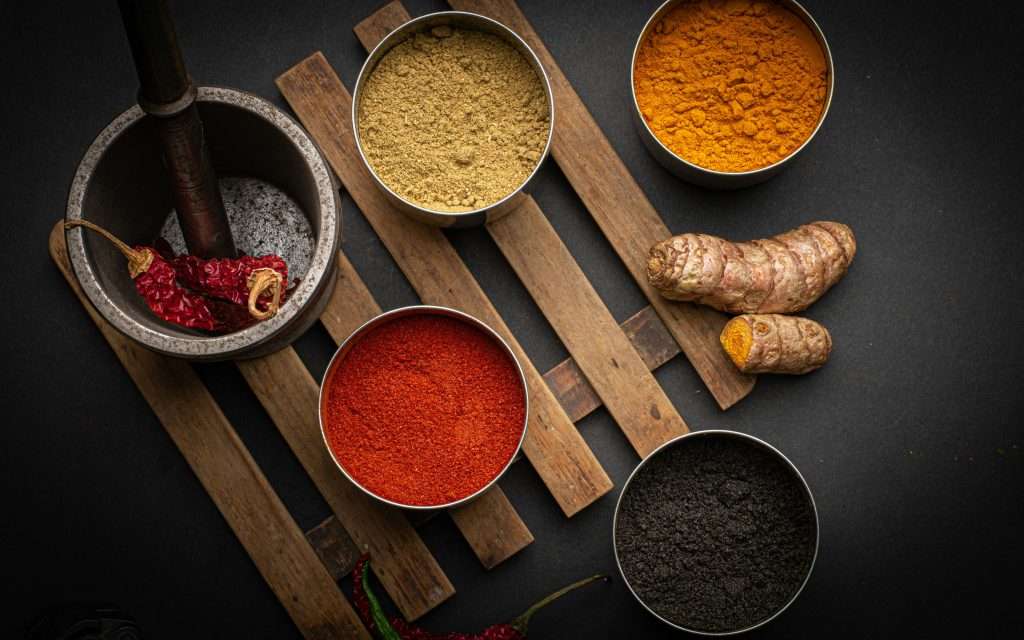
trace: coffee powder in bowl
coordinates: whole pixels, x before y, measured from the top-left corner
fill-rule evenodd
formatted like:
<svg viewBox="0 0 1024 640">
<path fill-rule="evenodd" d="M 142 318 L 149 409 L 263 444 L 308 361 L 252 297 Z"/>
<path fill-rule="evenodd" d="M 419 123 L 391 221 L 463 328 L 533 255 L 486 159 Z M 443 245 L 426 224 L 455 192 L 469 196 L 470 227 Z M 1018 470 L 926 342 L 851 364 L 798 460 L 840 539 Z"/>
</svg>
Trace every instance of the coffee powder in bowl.
<svg viewBox="0 0 1024 640">
<path fill-rule="evenodd" d="M 818 546 L 817 513 L 808 487 L 796 468 L 777 450 L 756 438 L 735 432 L 716 430 L 691 433 L 668 442 L 643 460 L 625 484 L 616 509 L 613 531 L 616 558 L 625 582 L 643 606 L 668 624 L 690 632 L 718 635 L 737 633 L 759 626 L 779 614 L 796 598 L 811 572 Z"/>
</svg>

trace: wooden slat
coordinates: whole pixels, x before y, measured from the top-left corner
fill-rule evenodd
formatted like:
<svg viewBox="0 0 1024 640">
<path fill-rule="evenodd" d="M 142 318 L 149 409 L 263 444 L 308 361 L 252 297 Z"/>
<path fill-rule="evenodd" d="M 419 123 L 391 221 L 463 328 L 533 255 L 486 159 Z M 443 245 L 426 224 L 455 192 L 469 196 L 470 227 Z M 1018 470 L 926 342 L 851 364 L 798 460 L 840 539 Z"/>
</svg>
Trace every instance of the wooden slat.
<svg viewBox="0 0 1024 640">
<path fill-rule="evenodd" d="M 495 486 L 470 503 L 449 510 L 451 517 L 485 568 L 490 570 L 534 541 L 533 535 L 523 522 L 503 491 L 499 487 Z"/>
<path fill-rule="evenodd" d="M 730 362 L 719 345 L 718 336 L 727 319 L 724 315 L 705 307 L 665 300 L 646 280 L 647 253 L 652 245 L 670 236 L 670 231 L 606 138 L 594 119 L 514 0 L 448 0 L 453 8 L 480 13 L 504 23 L 524 38 L 537 54 L 549 75 L 556 105 L 556 124 L 552 146 L 552 154 L 574 189 L 722 408 L 730 407 L 751 392 L 755 377 L 741 374 Z"/>
<path fill-rule="evenodd" d="M 353 570 L 361 552 L 335 515 L 331 515 L 320 524 L 305 533 L 306 539 L 313 548 L 330 574 L 338 582 Z"/>
<path fill-rule="evenodd" d="M 640 456 L 644 457 L 669 439 L 688 432 L 687 426 L 608 310 L 547 219 L 530 196 L 514 212 L 487 225 L 489 232 L 610 413 Z"/>
<path fill-rule="evenodd" d="M 373 559 L 373 569 L 405 617 L 410 620 L 418 618 L 454 593 L 454 588 L 402 512 L 376 502 L 357 488 L 340 473 L 324 446 L 318 418 L 319 386 L 294 350 L 288 347 L 262 358 L 237 361 L 237 366 L 290 447 L 358 547 L 369 551 Z"/>
<path fill-rule="evenodd" d="M 351 97 L 321 53 L 317 52 L 287 71 L 276 80 L 279 89 L 315 140 L 350 194 L 424 302 L 456 307 L 481 319 L 501 334 L 519 358 L 527 378 L 531 402 L 530 427 L 522 449 L 566 515 L 573 515 L 612 489 L 611 481 L 477 282 L 440 230 L 410 222 L 392 207 L 377 188 L 359 156 L 351 128 Z"/>
<path fill-rule="evenodd" d="M 649 370 L 653 371 L 680 353 L 679 347 L 653 309 L 649 305 L 619 325 Z M 601 406 L 602 402 L 576 363 L 571 357 L 560 363 L 543 375 L 545 380 L 571 419 L 576 422 Z"/>
<path fill-rule="evenodd" d="M 235 432 L 208 391 L 188 363 L 151 352 L 133 342 L 115 330 L 92 307 L 71 271 L 66 249 L 62 224 L 58 223 L 50 234 L 49 251 L 60 270 L 238 538 L 275 594 L 305 637 L 310 639 L 355 638 L 369 640 L 370 636 Z"/>
<path fill-rule="evenodd" d="M 450 510 L 453 520 L 485 568 L 490 569 L 515 554 L 533 541 L 533 537 L 500 487 L 496 485 L 485 494 L 466 507 Z M 361 324 L 380 313 L 380 309 L 370 292 L 344 253 L 338 252 L 338 281 L 333 295 L 320 319 L 336 342 L 340 343 Z"/>
</svg>

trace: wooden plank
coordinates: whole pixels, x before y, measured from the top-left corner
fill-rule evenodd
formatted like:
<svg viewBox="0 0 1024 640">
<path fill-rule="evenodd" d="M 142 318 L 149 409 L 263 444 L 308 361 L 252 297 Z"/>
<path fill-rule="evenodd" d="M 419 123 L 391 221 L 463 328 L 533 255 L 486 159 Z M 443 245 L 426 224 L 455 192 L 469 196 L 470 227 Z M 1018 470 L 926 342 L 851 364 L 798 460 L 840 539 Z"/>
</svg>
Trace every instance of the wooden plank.
<svg viewBox="0 0 1024 640">
<path fill-rule="evenodd" d="M 485 568 L 490 569 L 515 554 L 533 541 L 533 536 L 499 486 L 495 485 L 485 494 L 467 506 L 449 511 L 455 523 Z M 335 290 L 320 319 L 336 342 L 340 343 L 363 323 L 380 313 L 380 309 L 370 292 L 343 252 L 338 253 L 338 279 Z"/>
<path fill-rule="evenodd" d="M 312 639 L 347 638 L 370 639 L 370 635 L 315 553 L 206 388 L 187 362 L 159 355 L 134 343 L 110 326 L 89 303 L 71 270 L 67 254 L 62 223 L 58 223 L 50 233 L 49 248 L 52 258 L 202 484 L 304 637 Z"/>
<path fill-rule="evenodd" d="M 318 525 L 305 533 L 305 537 L 319 557 L 330 574 L 336 581 L 340 581 L 353 570 L 357 561 L 361 554 L 359 549 L 335 515 L 331 515 Z"/>
<path fill-rule="evenodd" d="M 276 79 L 279 89 L 318 144 L 346 188 L 424 302 L 458 308 L 481 319 L 503 336 L 520 360 L 527 378 L 531 402 L 530 427 L 522 449 L 566 515 L 573 515 L 611 490 L 612 482 L 553 395 L 477 282 L 440 230 L 411 222 L 393 208 L 377 188 L 359 156 L 351 128 L 351 97 L 321 53 L 316 52 Z"/>
<path fill-rule="evenodd" d="M 412 18 L 399 0 L 394 0 L 386 4 L 356 25 L 353 30 L 359 40 L 368 51 L 373 49 L 380 41 L 392 31 Z"/>
<path fill-rule="evenodd" d="M 653 309 L 649 305 L 619 325 L 649 370 L 653 371 L 670 360 L 681 352 L 679 347 Z M 546 382 L 572 420 L 576 422 L 601 406 L 602 402 L 576 363 L 571 357 L 560 363 L 543 375 Z"/>
<path fill-rule="evenodd" d="M 533 535 L 523 522 L 503 491 L 496 486 L 470 503 L 449 510 L 451 517 L 485 568 L 490 570 L 534 541 Z"/>
<path fill-rule="evenodd" d="M 557 108 L 557 114 L 552 146 L 552 155 L 585 205 L 644 293 L 722 408 L 727 409 L 752 391 L 755 378 L 741 373 L 733 366 L 719 345 L 718 336 L 727 319 L 724 315 L 705 307 L 665 300 L 646 280 L 646 265 L 650 246 L 672 235 L 594 119 L 514 0 L 448 0 L 453 8 L 480 13 L 504 23 L 523 37 L 539 57 L 549 76 Z"/>
<path fill-rule="evenodd" d="M 666 441 L 689 431 L 685 423 L 610 313 L 543 213 L 530 196 L 517 209 L 503 218 L 488 224 L 489 232 L 602 401 L 639 455 L 643 458 Z"/>
<path fill-rule="evenodd" d="M 236 365 L 316 486 L 359 548 L 368 551 L 373 558 L 373 570 L 404 616 L 411 621 L 418 618 L 453 594 L 455 589 L 401 511 L 376 502 L 348 481 L 339 471 L 324 446 L 318 418 L 319 386 L 293 348 L 289 347 L 262 358 L 238 361 Z"/>
</svg>

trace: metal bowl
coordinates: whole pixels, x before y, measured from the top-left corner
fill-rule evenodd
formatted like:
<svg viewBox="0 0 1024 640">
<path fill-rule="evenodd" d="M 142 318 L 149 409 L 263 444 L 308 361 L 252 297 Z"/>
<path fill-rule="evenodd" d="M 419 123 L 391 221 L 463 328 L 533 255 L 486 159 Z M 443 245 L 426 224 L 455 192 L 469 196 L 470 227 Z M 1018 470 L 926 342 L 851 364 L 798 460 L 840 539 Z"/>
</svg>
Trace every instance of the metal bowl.
<svg viewBox="0 0 1024 640">
<path fill-rule="evenodd" d="M 215 168 L 219 174 L 259 178 L 287 192 L 303 209 L 317 240 L 309 267 L 277 314 L 242 331 L 214 337 L 163 322 L 148 309 L 128 277 L 125 260 L 107 241 L 77 228 L 65 232 L 73 270 L 94 307 L 119 331 L 154 351 L 191 360 L 218 360 L 260 356 L 281 348 L 302 334 L 319 316 L 334 287 L 336 258 L 341 224 L 341 204 L 330 171 L 312 140 L 292 119 L 270 103 L 254 95 L 228 88 L 200 87 L 197 102 Z M 71 186 L 66 215 L 68 220 L 84 218 L 103 226 L 130 244 L 152 244 L 174 205 L 152 129 L 152 119 L 136 105 L 120 115 L 98 135 L 82 159 Z"/>
<path fill-rule="evenodd" d="M 549 153 L 554 129 L 554 100 L 548 77 L 537 56 L 521 37 L 504 25 L 487 17 L 475 13 L 456 11 L 444 11 L 429 14 L 413 19 L 391 32 L 373 49 L 359 73 L 353 93 L 352 126 L 360 157 L 379 188 L 393 205 L 412 219 L 434 226 L 460 228 L 479 226 L 503 216 L 515 209 L 522 201 L 523 191 L 537 173 Z M 359 132 L 358 116 L 362 88 L 382 57 L 394 47 L 404 41 L 412 34 L 430 29 L 439 25 L 444 25 L 486 32 L 500 37 L 520 52 L 541 79 L 549 108 L 549 130 L 544 149 L 531 173 L 518 188 L 500 200 L 484 207 L 464 212 L 449 212 L 430 209 L 405 199 L 393 191 L 377 174 L 363 152 Z"/>
<path fill-rule="evenodd" d="M 650 152 L 665 168 L 678 177 L 694 184 L 715 189 L 736 189 L 762 183 L 783 170 L 805 149 L 820 129 L 828 113 L 834 92 L 834 70 L 831 52 L 822 30 L 806 9 L 794 0 L 776 0 L 782 5 L 804 21 L 819 43 L 825 59 L 828 79 L 825 101 L 817 124 L 803 143 L 784 158 L 770 165 L 745 172 L 724 172 L 705 168 L 690 162 L 674 153 L 656 137 L 644 119 L 636 98 L 634 74 L 639 49 L 649 32 L 663 16 L 683 0 L 667 0 L 651 16 L 641 31 L 634 48 L 630 70 L 630 94 L 632 98 L 634 122 L 641 139 Z"/>
<path fill-rule="evenodd" d="M 809 486 L 794 464 L 781 452 L 766 442 L 753 436 L 730 430 L 710 429 L 689 433 L 672 439 L 657 448 L 639 463 L 627 479 L 617 500 L 613 518 L 612 529 L 613 549 L 617 566 L 623 581 L 636 600 L 652 615 L 666 624 L 676 629 L 699 635 L 710 636 L 726 636 L 739 634 L 761 627 L 777 617 L 793 603 L 804 589 L 814 568 L 818 552 L 820 536 L 820 527 L 817 508 Z M 630 584 L 621 565 L 616 537 L 617 523 L 622 501 L 637 473 L 650 461 L 660 453 L 672 447 L 680 445 L 693 438 L 734 438 L 753 444 L 771 454 L 786 465 L 804 489 L 814 517 L 814 551 L 803 581 L 787 602 L 770 616 L 748 627 L 734 630 L 713 632 L 687 628 L 666 619 L 649 607 L 634 590 Z"/>
<path fill-rule="evenodd" d="M 357 328 L 339 347 L 331 359 L 321 382 L 319 398 L 319 423 L 325 448 L 341 473 L 357 487 L 369 496 L 385 504 L 411 510 L 432 510 L 450 508 L 470 502 L 484 493 L 500 479 L 519 455 L 527 431 L 529 418 L 529 396 L 527 383 L 521 366 L 513 351 L 497 332 L 477 318 L 463 312 L 446 307 L 426 305 L 415 305 L 395 309 L 378 315 Z M 378 495 L 362 485 L 351 475 L 345 469 L 335 456 L 328 440 L 324 426 L 324 389 L 326 382 L 333 371 L 362 336 L 377 327 L 390 321 L 413 315 L 437 315 L 454 318 L 480 330 L 491 337 L 502 349 L 514 364 L 519 375 L 524 401 L 524 418 L 521 435 L 516 448 L 500 472 L 484 486 L 472 494 L 448 503 L 435 505 L 412 505 L 400 503 Z"/>
</svg>

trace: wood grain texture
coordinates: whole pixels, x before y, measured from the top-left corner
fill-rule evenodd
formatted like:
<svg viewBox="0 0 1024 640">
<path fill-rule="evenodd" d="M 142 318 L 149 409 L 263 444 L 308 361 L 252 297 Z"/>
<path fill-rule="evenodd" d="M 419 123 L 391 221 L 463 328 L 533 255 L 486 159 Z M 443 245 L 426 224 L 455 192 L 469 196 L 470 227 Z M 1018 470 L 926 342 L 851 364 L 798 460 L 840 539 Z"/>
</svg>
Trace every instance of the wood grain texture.
<svg viewBox="0 0 1024 640">
<path fill-rule="evenodd" d="M 553 395 L 477 282 L 440 230 L 410 222 L 390 205 L 377 188 L 359 156 L 351 128 L 351 97 L 321 53 L 317 52 L 287 71 L 277 79 L 277 86 L 319 146 L 346 188 L 424 302 L 458 308 L 482 320 L 503 336 L 520 360 L 527 378 L 531 402 L 530 427 L 522 449 L 566 515 L 573 515 L 611 490 L 612 482 Z"/>
<path fill-rule="evenodd" d="M 507 559 L 531 543 L 534 538 L 499 486 L 495 485 L 485 494 L 469 505 L 449 511 L 456 525 L 485 568 L 490 569 Z M 380 308 L 356 271 L 342 251 L 338 253 L 338 280 L 331 299 L 330 298 L 320 319 L 338 344 L 363 323 L 380 313 Z"/>
<path fill-rule="evenodd" d="M 51 256 L 180 451 L 304 637 L 311 639 L 354 638 L 369 640 L 370 635 L 258 467 L 215 401 L 187 362 L 156 354 L 129 340 L 108 324 L 89 303 L 71 270 L 66 249 L 62 224 L 58 222 L 48 239 Z"/>
<path fill-rule="evenodd" d="M 449 514 L 480 561 L 487 570 L 493 568 L 533 542 L 533 535 L 523 522 L 503 491 L 496 485 L 485 493 L 470 503 L 449 510 Z"/>
<path fill-rule="evenodd" d="M 338 582 L 353 570 L 357 561 L 361 554 L 359 549 L 335 515 L 331 515 L 318 525 L 305 533 L 305 537 L 314 550 L 329 573 Z"/>
<path fill-rule="evenodd" d="M 452 585 L 402 512 L 375 501 L 356 487 L 341 474 L 324 446 L 318 418 L 319 386 L 294 350 L 290 347 L 261 358 L 237 361 L 238 368 L 316 486 L 359 548 L 369 552 L 374 559 L 372 568 L 406 619 L 415 620 L 455 593 Z"/>
<path fill-rule="evenodd" d="M 652 372 L 680 353 L 679 347 L 653 309 L 649 305 L 620 324 L 622 330 L 647 367 Z M 573 358 L 567 358 L 544 374 L 544 379 L 567 413 L 575 423 L 602 405 L 602 401 L 588 381 Z"/>
<path fill-rule="evenodd" d="M 514 0 L 448 0 L 454 9 L 476 12 L 500 21 L 518 33 L 535 51 L 549 75 L 556 106 L 556 124 L 552 145 L 552 155 L 599 226 L 723 410 L 731 406 L 752 391 L 755 378 L 738 372 L 720 348 L 718 337 L 727 317 L 709 308 L 666 300 L 646 281 L 646 264 L 650 246 L 672 235 L 603 133 L 592 116 Z"/>
<path fill-rule="evenodd" d="M 610 313 L 547 219 L 531 197 L 527 197 L 522 204 L 507 216 L 488 224 L 489 232 L 610 413 L 640 456 L 644 457 L 666 441 L 689 431 L 685 423 Z"/>
</svg>

